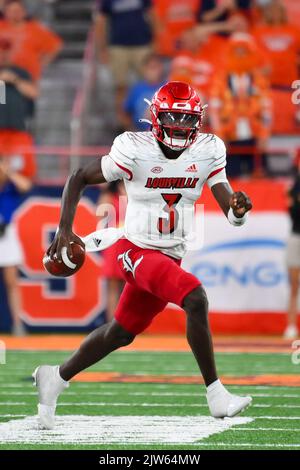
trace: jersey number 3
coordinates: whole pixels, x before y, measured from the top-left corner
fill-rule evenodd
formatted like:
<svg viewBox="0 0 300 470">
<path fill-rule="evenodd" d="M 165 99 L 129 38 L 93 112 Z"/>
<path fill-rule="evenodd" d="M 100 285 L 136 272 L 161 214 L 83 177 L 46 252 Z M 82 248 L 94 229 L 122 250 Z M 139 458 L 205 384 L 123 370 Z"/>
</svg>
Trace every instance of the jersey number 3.
<svg viewBox="0 0 300 470">
<path fill-rule="evenodd" d="M 176 206 L 182 197 L 182 195 L 177 193 L 173 194 L 166 193 L 160 194 L 166 203 L 166 204 L 162 209 L 168 214 L 168 218 L 159 217 L 158 222 L 158 231 L 163 234 L 168 234 L 173 233 L 176 228 L 177 228 L 179 215 L 177 209 L 176 211 Z"/>
</svg>

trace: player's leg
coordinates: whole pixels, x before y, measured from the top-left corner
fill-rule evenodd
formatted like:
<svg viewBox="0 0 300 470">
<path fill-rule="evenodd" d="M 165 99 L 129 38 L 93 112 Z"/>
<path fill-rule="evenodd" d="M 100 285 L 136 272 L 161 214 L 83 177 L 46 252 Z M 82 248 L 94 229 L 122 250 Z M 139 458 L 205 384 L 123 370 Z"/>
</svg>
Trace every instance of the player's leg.
<svg viewBox="0 0 300 470">
<path fill-rule="evenodd" d="M 41 428 L 50 429 L 54 428 L 56 405 L 59 396 L 69 385 L 68 380 L 81 371 L 87 368 L 106 356 L 111 352 L 133 341 L 134 335 L 125 330 L 117 321 L 114 320 L 98 328 L 88 335 L 80 346 L 69 359 L 60 366 L 52 366 L 44 365 L 37 368 L 33 373 L 34 383 L 38 387 L 39 402 L 38 407 L 39 423 Z"/>
<path fill-rule="evenodd" d="M 214 356 L 213 346 L 208 318 L 208 302 L 205 289 L 200 285 L 194 289 L 184 298 L 182 306 L 187 315 L 187 339 L 200 369 L 206 386 L 208 386 L 216 380 L 217 380 L 217 374 Z"/>
<path fill-rule="evenodd" d="M 157 251 L 143 250 L 132 245 L 129 249 L 125 250 L 121 259 L 121 268 L 125 273 L 128 283 L 134 283 L 145 291 L 149 291 L 154 295 L 166 302 L 171 302 L 183 307 L 187 314 L 187 338 L 199 366 L 205 382 L 207 386 L 216 380 L 217 376 L 212 343 L 208 321 L 208 304 L 205 292 L 200 282 L 196 277 L 182 269 L 179 262 Z"/>
<path fill-rule="evenodd" d="M 127 281 L 134 284 L 165 302 L 171 302 L 183 308 L 187 315 L 187 338 L 198 364 L 207 387 L 207 400 L 212 415 L 216 417 L 234 416 L 248 406 L 252 401 L 250 397 L 240 397 L 232 395 L 226 390 L 218 379 L 215 364 L 211 337 L 208 320 L 208 304 L 205 292 L 199 281 L 196 277 L 182 269 L 179 262 L 157 251 L 144 250 L 133 245 L 125 247 L 124 253 L 120 257 L 121 266 L 126 274 Z"/>
<path fill-rule="evenodd" d="M 63 380 L 68 381 L 78 373 L 99 361 L 113 351 L 123 346 L 129 345 L 134 339 L 135 335 L 125 330 L 114 318 L 112 321 L 101 326 L 88 335 L 80 346 L 69 359 L 60 366 L 59 373 Z"/>
<path fill-rule="evenodd" d="M 56 403 L 58 397 L 69 384 L 68 381 L 81 371 L 85 369 L 103 358 L 113 351 L 132 342 L 135 336 L 146 328 L 151 322 L 153 317 L 165 307 L 166 303 L 155 297 L 151 294 L 131 285 L 126 284 L 121 296 L 115 315 L 116 319 L 108 323 L 97 329 L 87 336 L 77 351 L 66 361 L 60 366 L 42 366 L 36 369 L 33 375 L 39 392 L 39 403 L 38 407 L 40 426 L 43 428 L 50 429 L 54 426 Z"/>
<path fill-rule="evenodd" d="M 126 272 L 127 282 L 134 282 L 145 291 L 149 291 L 166 302 L 171 302 L 183 308 L 187 314 L 187 338 L 199 366 L 205 382 L 207 386 L 217 379 L 217 375 L 208 320 L 208 304 L 205 292 L 200 282 L 196 277 L 182 269 L 179 262 L 157 251 L 144 250 L 132 248 L 124 252 L 123 268 Z M 128 266 L 132 266 L 134 273 L 134 278 L 130 271 Z"/>
<path fill-rule="evenodd" d="M 152 320 L 155 315 L 165 308 L 166 303 L 147 292 L 127 283 L 125 286 L 115 313 L 115 318 L 111 322 L 100 327 L 95 330 L 87 336 L 77 351 L 64 363 L 60 367 L 59 372 L 63 380 L 68 381 L 77 374 L 102 359 L 113 351 L 132 342 L 137 334 L 145 330 Z"/>
<path fill-rule="evenodd" d="M 227 391 L 218 378 L 214 357 L 213 347 L 208 319 L 208 303 L 206 294 L 204 288 L 200 285 L 187 294 L 182 303 L 182 306 L 186 312 L 187 316 L 187 338 L 204 379 L 207 390 L 207 401 L 212 416 L 217 417 L 231 417 L 236 415 L 250 405 L 252 401 L 250 396 L 242 397 L 233 395 Z"/>
</svg>

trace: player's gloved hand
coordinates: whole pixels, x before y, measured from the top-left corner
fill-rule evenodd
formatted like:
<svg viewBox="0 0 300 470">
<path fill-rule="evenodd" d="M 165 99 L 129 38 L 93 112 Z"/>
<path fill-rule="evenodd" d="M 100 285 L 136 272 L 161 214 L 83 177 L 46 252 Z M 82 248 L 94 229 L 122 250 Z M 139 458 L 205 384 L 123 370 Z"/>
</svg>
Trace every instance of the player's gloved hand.
<svg viewBox="0 0 300 470">
<path fill-rule="evenodd" d="M 240 218 L 244 216 L 246 212 L 250 211 L 252 208 L 252 203 L 249 197 L 244 192 L 240 191 L 236 192 L 234 192 L 231 197 L 229 202 L 235 216 Z"/>
<path fill-rule="evenodd" d="M 49 255 L 51 259 L 57 258 L 59 262 L 62 262 L 62 251 L 63 247 L 67 247 L 67 256 L 71 259 L 73 256 L 71 246 L 72 242 L 76 243 L 80 245 L 84 248 L 85 246 L 82 240 L 75 234 L 71 231 L 58 230 L 52 243 L 47 251 L 47 255 Z"/>
</svg>

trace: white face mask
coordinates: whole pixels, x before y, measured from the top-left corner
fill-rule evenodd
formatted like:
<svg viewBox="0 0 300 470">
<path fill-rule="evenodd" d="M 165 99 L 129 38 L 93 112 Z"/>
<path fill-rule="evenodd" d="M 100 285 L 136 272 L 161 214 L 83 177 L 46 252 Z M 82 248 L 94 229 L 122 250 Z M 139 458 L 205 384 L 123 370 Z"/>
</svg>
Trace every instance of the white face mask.
<svg viewBox="0 0 300 470">
<path fill-rule="evenodd" d="M 173 150 L 179 151 L 184 149 L 187 147 L 186 144 L 186 139 L 181 139 L 174 137 L 172 139 L 168 136 L 166 132 L 164 132 L 164 138 L 163 143 L 167 146 Z M 176 145 L 177 146 L 173 146 L 172 143 Z"/>
</svg>

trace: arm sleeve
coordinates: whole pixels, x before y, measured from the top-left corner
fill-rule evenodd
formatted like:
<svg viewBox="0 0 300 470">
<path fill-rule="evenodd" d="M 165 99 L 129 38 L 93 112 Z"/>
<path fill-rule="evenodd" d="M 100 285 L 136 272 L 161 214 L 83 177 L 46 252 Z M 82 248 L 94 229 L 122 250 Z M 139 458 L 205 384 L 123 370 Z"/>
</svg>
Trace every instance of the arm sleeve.
<svg viewBox="0 0 300 470">
<path fill-rule="evenodd" d="M 210 189 L 211 188 L 216 184 L 219 183 L 226 183 L 228 180 L 226 174 L 225 168 L 221 168 L 223 169 L 217 171 L 214 175 L 210 176 L 207 180 L 207 183 Z"/>
<path fill-rule="evenodd" d="M 120 135 L 115 139 L 112 147 L 110 153 L 102 158 L 101 162 L 102 172 L 104 177 L 108 182 L 115 181 L 119 179 L 125 179 L 129 180 L 129 181 L 133 179 L 133 168 L 135 164 L 133 156 L 131 152 L 129 139 L 126 133 Z"/>
<path fill-rule="evenodd" d="M 226 148 L 224 143 L 219 137 L 215 136 L 214 146 L 213 153 L 213 160 L 212 164 L 209 169 L 209 174 L 207 178 L 207 183 L 210 189 L 211 187 L 218 183 L 227 182 L 227 178 L 225 169 L 226 165 Z"/>
</svg>

